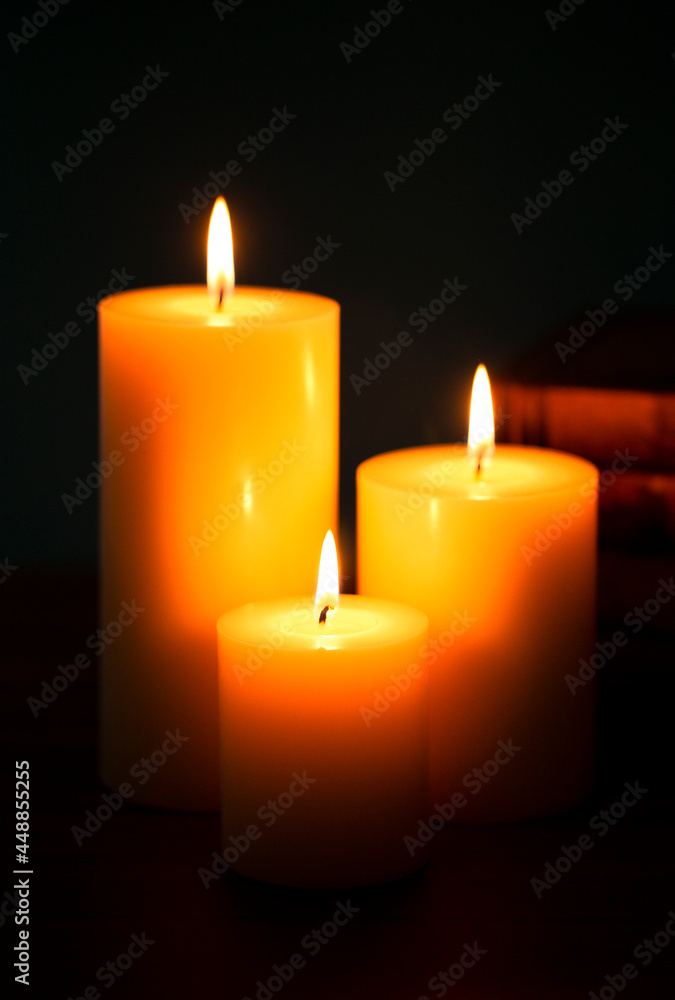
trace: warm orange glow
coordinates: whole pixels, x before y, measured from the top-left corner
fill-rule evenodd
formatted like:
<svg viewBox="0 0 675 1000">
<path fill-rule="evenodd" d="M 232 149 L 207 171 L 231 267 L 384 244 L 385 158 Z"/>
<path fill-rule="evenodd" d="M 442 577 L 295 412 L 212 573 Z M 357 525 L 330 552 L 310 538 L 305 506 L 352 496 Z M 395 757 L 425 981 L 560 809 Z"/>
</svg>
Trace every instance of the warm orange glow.
<svg viewBox="0 0 675 1000">
<path fill-rule="evenodd" d="M 339 574 L 336 544 L 332 531 L 328 530 L 323 543 L 320 561 L 314 610 L 316 621 L 320 620 L 324 611 L 323 620 L 328 623 L 339 606 Z"/>
<path fill-rule="evenodd" d="M 230 218 L 225 199 L 221 196 L 216 199 L 211 216 L 208 237 L 207 260 L 207 285 L 210 293 L 214 299 L 218 308 L 224 305 L 234 288 L 234 271 L 232 235 Z"/>
<path fill-rule="evenodd" d="M 476 470 L 480 471 L 486 460 L 494 453 L 495 447 L 494 442 L 495 436 L 493 407 L 489 380 L 486 368 L 482 364 L 477 367 L 473 383 L 470 411 L 468 438 L 468 456 L 476 461 Z"/>
</svg>

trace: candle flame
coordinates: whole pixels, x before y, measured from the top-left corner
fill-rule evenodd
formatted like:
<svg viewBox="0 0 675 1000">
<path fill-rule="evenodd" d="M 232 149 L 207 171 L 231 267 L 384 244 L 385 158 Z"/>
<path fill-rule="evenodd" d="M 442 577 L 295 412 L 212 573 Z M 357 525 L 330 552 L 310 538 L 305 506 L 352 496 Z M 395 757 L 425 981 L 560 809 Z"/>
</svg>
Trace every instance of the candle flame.
<svg viewBox="0 0 675 1000">
<path fill-rule="evenodd" d="M 215 300 L 216 308 L 221 308 L 233 291 L 234 287 L 234 268 L 232 235 L 230 218 L 225 199 L 221 196 L 216 199 L 212 212 L 209 226 L 207 254 L 207 284 L 209 292 Z"/>
<path fill-rule="evenodd" d="M 495 447 L 494 442 L 495 436 L 493 407 L 489 379 L 486 367 L 482 364 L 477 367 L 473 383 L 470 410 L 468 441 L 468 452 L 469 458 L 475 460 L 477 474 L 479 474 L 486 461 L 494 453 Z"/>
<path fill-rule="evenodd" d="M 321 624 L 325 624 L 332 618 L 339 604 L 339 578 L 338 559 L 336 545 L 332 531 L 329 530 L 325 537 L 322 548 L 318 576 L 314 610 L 316 620 Z"/>
</svg>

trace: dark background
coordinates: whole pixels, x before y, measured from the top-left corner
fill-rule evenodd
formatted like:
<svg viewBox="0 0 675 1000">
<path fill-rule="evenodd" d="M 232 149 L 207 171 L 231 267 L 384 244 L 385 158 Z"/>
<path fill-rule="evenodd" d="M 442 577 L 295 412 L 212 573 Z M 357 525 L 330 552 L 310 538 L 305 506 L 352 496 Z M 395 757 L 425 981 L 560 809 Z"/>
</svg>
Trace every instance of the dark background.
<svg viewBox="0 0 675 1000">
<path fill-rule="evenodd" d="M 27 694 L 77 650 L 95 622 L 96 502 L 67 513 L 60 498 L 97 458 L 97 352 L 95 324 L 77 318 L 76 305 L 106 286 L 114 268 L 135 275 L 132 287 L 204 281 L 208 207 L 187 225 L 178 208 L 234 157 L 244 166 L 225 191 L 233 221 L 238 283 L 280 286 L 283 272 L 312 253 L 318 236 L 341 245 L 300 287 L 338 299 L 342 306 L 341 499 L 346 550 L 353 525 L 354 473 L 358 461 L 384 450 L 465 436 L 470 382 L 478 360 L 497 376 L 532 346 L 553 341 L 587 308 L 598 308 L 623 274 L 643 265 L 651 245 L 673 249 L 673 29 L 665 4 L 588 0 L 552 29 L 542 3 L 411 2 L 348 64 L 339 47 L 371 18 L 369 4 L 267 3 L 245 0 L 220 18 L 210 2 L 96 3 L 71 0 L 15 54 L 7 36 L 41 8 L 28 1 L 3 6 L 3 169 L 0 253 L 4 292 L 2 349 L 2 557 L 15 567 L 0 591 L 5 627 L 5 746 L 37 761 L 37 856 L 35 962 L 47 984 L 22 995 L 74 998 L 137 931 L 147 930 L 160 943 L 115 986 L 113 996 L 241 997 L 293 952 L 304 933 L 331 916 L 337 897 L 254 890 L 233 878 L 227 891 L 202 889 L 194 870 L 218 845 L 215 817 L 172 817 L 131 806 L 77 852 L 68 828 L 97 799 L 93 674 L 37 722 L 24 707 Z M 441 867 L 405 884 L 359 894 L 364 915 L 284 990 L 284 997 L 415 997 L 475 939 L 488 941 L 491 956 L 451 994 L 466 997 L 585 997 L 630 958 L 633 945 L 664 926 L 675 892 L 667 878 L 673 842 L 657 794 L 544 901 L 534 898 L 528 879 L 586 830 L 589 815 L 618 798 L 625 781 L 667 779 L 667 689 L 671 651 L 654 639 L 631 647 L 603 684 L 599 797 L 586 811 L 554 821 L 508 828 L 460 828 L 447 838 Z M 615 116 L 630 127 L 519 236 L 510 218 Z M 414 333 L 414 344 L 359 395 L 348 378 L 403 329 Z M 448 140 L 392 194 L 382 175 L 440 126 Z M 439 294 L 445 278 L 458 279 L 467 289 L 423 335 L 413 332 L 407 317 Z M 639 308 L 669 310 L 675 303 L 675 262 L 667 262 L 634 297 Z M 17 369 L 71 320 L 83 330 L 26 386 Z M 52 166 L 105 116 L 116 129 L 59 183 Z M 455 132 L 441 119 L 445 109 L 474 92 L 480 74 L 502 84 Z M 236 148 L 284 106 L 297 117 L 249 164 Z M 111 102 L 140 83 L 149 64 L 170 74 L 124 121 L 110 112 Z M 625 987 L 626 997 L 665 997 L 674 956 L 667 956 Z M 637 695 L 630 678 L 650 664 L 646 686 Z M 15 939 L 8 920 L 0 934 Z"/>
<path fill-rule="evenodd" d="M 209 2 L 87 4 L 72 0 L 16 54 L 5 39 L 4 199 L 0 245 L 5 294 L 2 366 L 6 415 L 3 518 L 7 552 L 13 563 L 93 563 L 96 557 L 96 503 L 86 503 L 69 516 L 60 499 L 97 456 L 96 324 L 79 322 L 83 332 L 25 386 L 17 369 L 70 321 L 77 321 L 76 305 L 106 286 L 115 267 L 136 276 L 131 287 L 203 282 L 209 207 L 187 225 L 177 209 L 234 157 L 244 166 L 225 190 L 233 220 L 238 283 L 281 286 L 283 273 L 313 251 L 317 236 L 330 236 L 341 246 L 301 287 L 339 299 L 342 307 L 342 508 L 349 523 L 357 462 L 379 451 L 465 436 L 470 382 L 480 359 L 495 376 L 503 365 L 608 297 L 616 280 L 644 263 L 650 245 L 673 246 L 672 146 L 675 38 L 658 4 L 588 1 L 552 30 L 543 3 L 437 3 L 403 0 L 403 11 L 348 64 L 339 47 L 370 19 L 368 4 L 262 3 L 246 0 L 220 19 Z M 600 134 L 606 116 L 629 126 L 576 181 L 519 236 L 509 217 L 568 165 L 571 153 Z M 348 379 L 404 328 L 416 338 L 404 357 L 358 395 Z M 383 176 L 438 126 L 449 138 L 392 194 Z M 59 183 L 51 164 L 108 115 L 116 129 Z M 468 288 L 422 335 L 408 325 L 409 314 L 438 295 L 446 276 Z M 479 76 L 492 76 L 502 84 L 455 132 L 441 118 L 447 107 L 473 93 Z M 110 113 L 111 102 L 141 82 L 147 65 L 157 66 L 170 75 L 124 120 Z M 237 152 L 238 144 L 267 125 L 274 107 L 298 116 L 249 164 Z M 675 267 L 667 261 L 630 304 L 671 306 L 675 298 Z M 2 35 L 18 31 L 31 5 L 4 8 Z"/>
</svg>

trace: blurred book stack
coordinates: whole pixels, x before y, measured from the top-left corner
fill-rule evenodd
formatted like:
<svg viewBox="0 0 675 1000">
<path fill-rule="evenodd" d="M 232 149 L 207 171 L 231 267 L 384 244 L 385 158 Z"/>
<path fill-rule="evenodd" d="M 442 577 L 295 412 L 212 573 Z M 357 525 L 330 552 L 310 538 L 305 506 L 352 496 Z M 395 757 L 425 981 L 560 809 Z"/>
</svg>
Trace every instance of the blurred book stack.
<svg viewBox="0 0 675 1000">
<path fill-rule="evenodd" d="M 583 334 L 594 326 L 586 315 L 545 341 L 492 381 L 495 404 L 506 416 L 498 435 L 501 441 L 552 448 L 577 454 L 594 462 L 602 472 L 599 496 L 600 526 L 599 615 L 605 621 L 620 621 L 635 607 L 654 597 L 661 577 L 668 581 L 675 572 L 675 316 L 659 314 L 624 314 L 611 317 L 588 337 Z M 649 625 L 660 630 L 675 630 L 675 599 L 662 606 Z"/>
</svg>

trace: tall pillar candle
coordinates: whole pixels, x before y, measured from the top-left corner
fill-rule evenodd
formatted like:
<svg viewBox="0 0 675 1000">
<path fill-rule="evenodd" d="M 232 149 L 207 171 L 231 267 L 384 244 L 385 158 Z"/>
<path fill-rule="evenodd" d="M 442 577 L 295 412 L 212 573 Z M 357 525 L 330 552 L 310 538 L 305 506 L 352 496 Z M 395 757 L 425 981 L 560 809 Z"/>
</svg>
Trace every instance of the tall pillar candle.
<svg viewBox="0 0 675 1000">
<path fill-rule="evenodd" d="M 570 681 L 593 646 L 595 624 L 597 469 L 590 463 L 570 455 L 537 448 L 499 446 L 477 473 L 475 450 L 450 445 L 416 448 L 377 456 L 363 463 L 357 471 L 359 593 L 408 603 L 426 612 L 430 618 L 431 762 L 432 801 L 446 802 L 454 792 L 464 793 L 468 803 L 456 814 L 459 821 L 509 821 L 547 815 L 574 806 L 589 792 L 593 772 L 594 701 L 592 680 L 577 685 Z"/>
<path fill-rule="evenodd" d="M 100 766 L 102 779 L 110 788 L 131 781 L 138 802 L 177 809 L 217 809 L 219 803 L 216 620 L 223 610 L 248 601 L 307 591 L 315 584 L 317 546 L 337 516 L 339 307 L 335 301 L 311 294 L 259 288 L 237 288 L 218 310 L 205 287 L 183 286 L 132 291 L 107 297 L 99 306 L 101 409 L 101 461 L 107 473 L 101 486 L 102 628 L 111 622 L 126 622 L 102 653 Z M 131 769 L 143 758 L 159 760 L 166 735 L 178 732 L 182 741 L 144 783 L 135 782 Z"/>
</svg>

